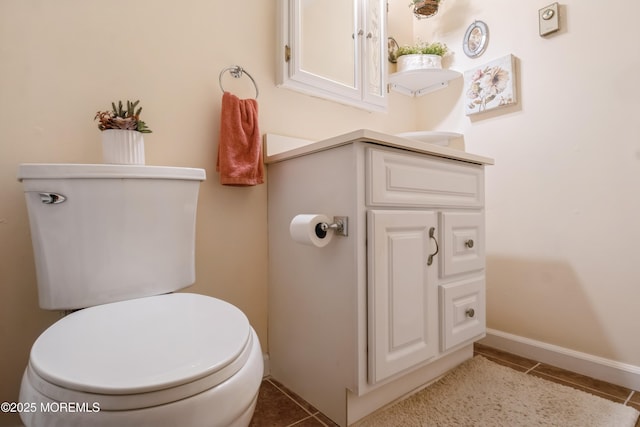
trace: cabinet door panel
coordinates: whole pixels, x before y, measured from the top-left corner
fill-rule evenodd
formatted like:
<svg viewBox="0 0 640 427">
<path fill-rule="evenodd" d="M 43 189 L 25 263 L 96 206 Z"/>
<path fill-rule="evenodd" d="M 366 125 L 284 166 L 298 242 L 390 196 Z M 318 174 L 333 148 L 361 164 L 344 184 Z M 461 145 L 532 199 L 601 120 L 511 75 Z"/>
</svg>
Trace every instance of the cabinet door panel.
<svg viewBox="0 0 640 427">
<path fill-rule="evenodd" d="M 431 211 L 383 211 L 373 210 L 368 212 L 368 339 L 369 346 L 368 361 L 369 383 L 376 383 L 423 362 L 435 356 L 437 351 L 438 329 L 438 314 L 436 280 L 436 265 L 427 266 L 427 257 L 436 250 L 429 236 L 429 229 L 437 226 L 437 214 Z"/>
<path fill-rule="evenodd" d="M 363 3 L 364 20 L 363 33 L 364 40 L 363 51 L 363 59 L 362 63 L 364 99 L 367 103 L 378 105 L 386 105 L 386 92 L 387 58 L 388 49 L 386 41 L 386 31 L 385 26 L 386 18 L 386 0 L 368 0 Z"/>
</svg>

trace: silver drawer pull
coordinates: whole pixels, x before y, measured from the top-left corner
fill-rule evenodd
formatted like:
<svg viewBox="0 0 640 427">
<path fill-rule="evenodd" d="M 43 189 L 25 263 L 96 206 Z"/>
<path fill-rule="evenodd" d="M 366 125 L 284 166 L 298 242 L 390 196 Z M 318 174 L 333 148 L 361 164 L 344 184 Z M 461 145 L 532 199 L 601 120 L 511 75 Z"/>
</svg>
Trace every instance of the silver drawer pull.
<svg viewBox="0 0 640 427">
<path fill-rule="evenodd" d="M 56 204 L 63 203 L 66 199 L 66 197 L 60 194 L 48 192 L 43 192 L 39 193 L 41 200 L 43 204 Z"/>
<path fill-rule="evenodd" d="M 472 308 L 468 308 L 465 312 L 465 314 L 468 316 L 466 317 L 473 318 L 475 315 L 475 310 Z"/>
<path fill-rule="evenodd" d="M 429 237 L 434 240 L 436 247 L 436 249 L 434 253 L 429 255 L 427 260 L 427 264 L 428 266 L 432 265 L 434 256 L 438 254 L 439 250 L 439 248 L 437 240 L 435 237 L 435 227 L 431 227 L 429 230 Z"/>
<path fill-rule="evenodd" d="M 464 242 L 464 243 L 466 247 L 470 249 L 474 247 L 474 241 L 471 239 L 468 240 Z"/>
</svg>

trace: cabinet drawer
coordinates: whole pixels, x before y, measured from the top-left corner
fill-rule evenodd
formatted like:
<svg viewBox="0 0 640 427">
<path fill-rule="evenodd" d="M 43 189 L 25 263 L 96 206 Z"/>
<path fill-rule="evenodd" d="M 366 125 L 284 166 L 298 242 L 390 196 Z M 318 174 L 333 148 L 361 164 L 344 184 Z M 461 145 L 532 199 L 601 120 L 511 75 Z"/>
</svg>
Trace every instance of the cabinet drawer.
<svg viewBox="0 0 640 427">
<path fill-rule="evenodd" d="M 411 206 L 416 207 L 429 206 L 482 207 L 484 198 L 484 182 L 483 167 L 477 165 L 416 154 L 404 153 L 375 149 L 369 149 L 367 163 L 369 179 L 367 181 L 367 201 L 369 205 L 393 206 Z"/>
<path fill-rule="evenodd" d="M 441 212 L 441 269 L 440 273 L 441 277 L 485 269 L 484 213 L 479 211 L 477 212 Z"/>
<path fill-rule="evenodd" d="M 439 286 L 439 291 L 441 314 L 441 350 L 445 351 L 474 338 L 478 338 L 484 334 L 486 330 L 485 285 L 484 277 L 479 277 L 474 279 Z"/>
</svg>

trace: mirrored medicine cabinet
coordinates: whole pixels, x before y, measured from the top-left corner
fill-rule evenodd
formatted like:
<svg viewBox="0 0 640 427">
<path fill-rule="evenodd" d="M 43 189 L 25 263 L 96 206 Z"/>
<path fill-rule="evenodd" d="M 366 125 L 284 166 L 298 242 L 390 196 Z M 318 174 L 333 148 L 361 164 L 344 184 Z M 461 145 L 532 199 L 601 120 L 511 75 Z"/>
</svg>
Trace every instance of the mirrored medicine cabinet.
<svg viewBox="0 0 640 427">
<path fill-rule="evenodd" d="M 372 111 L 387 111 L 387 44 L 386 25 L 387 19 L 386 0 L 278 0 L 278 37 L 277 62 L 278 66 L 277 83 L 283 87 Z"/>
</svg>

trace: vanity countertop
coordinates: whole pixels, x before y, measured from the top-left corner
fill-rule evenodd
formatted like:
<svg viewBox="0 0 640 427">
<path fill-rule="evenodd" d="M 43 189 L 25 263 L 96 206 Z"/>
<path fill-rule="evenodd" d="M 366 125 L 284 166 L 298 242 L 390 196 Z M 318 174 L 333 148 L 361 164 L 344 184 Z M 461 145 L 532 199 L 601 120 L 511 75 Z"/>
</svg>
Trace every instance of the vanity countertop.
<svg viewBox="0 0 640 427">
<path fill-rule="evenodd" d="M 484 165 L 494 164 L 494 160 L 490 158 L 473 154 L 454 148 L 432 144 L 383 133 L 367 129 L 361 129 L 327 139 L 315 142 L 307 141 L 302 144 L 281 144 L 278 135 L 266 135 L 265 163 L 270 164 L 313 153 L 356 142 L 365 142 L 403 149 L 435 156 Z M 289 140 L 293 139 L 284 137 Z"/>
</svg>

